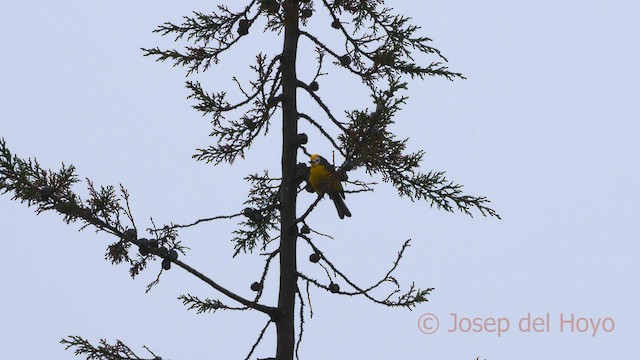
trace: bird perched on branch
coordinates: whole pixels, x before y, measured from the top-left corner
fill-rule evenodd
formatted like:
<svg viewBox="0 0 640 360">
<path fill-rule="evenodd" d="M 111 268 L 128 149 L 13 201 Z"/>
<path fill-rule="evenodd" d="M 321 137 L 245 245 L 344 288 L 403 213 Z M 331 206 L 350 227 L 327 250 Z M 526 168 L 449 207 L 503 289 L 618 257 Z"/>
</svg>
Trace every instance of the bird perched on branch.
<svg viewBox="0 0 640 360">
<path fill-rule="evenodd" d="M 315 192 L 322 196 L 323 196 L 326 192 L 334 203 L 340 218 L 351 217 L 351 213 L 344 202 L 345 195 L 340 181 L 346 179 L 344 172 L 340 173 L 335 170 L 334 166 L 321 156 L 317 154 L 310 155 L 310 161 L 311 165 L 309 173 L 309 183 Z"/>
</svg>

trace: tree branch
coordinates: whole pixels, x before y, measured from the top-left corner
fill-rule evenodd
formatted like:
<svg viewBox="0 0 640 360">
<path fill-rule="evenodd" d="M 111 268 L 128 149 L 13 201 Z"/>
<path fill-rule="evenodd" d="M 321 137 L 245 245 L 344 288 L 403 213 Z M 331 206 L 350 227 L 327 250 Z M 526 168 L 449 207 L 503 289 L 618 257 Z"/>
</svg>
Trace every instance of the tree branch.
<svg viewBox="0 0 640 360">
<path fill-rule="evenodd" d="M 319 202 L 323 197 L 324 196 L 318 195 L 316 199 L 309 207 L 305 212 L 303 215 L 298 218 L 297 218 L 295 222 L 298 223 L 303 222 L 306 218 L 317 205 Z"/>
<path fill-rule="evenodd" d="M 145 346 L 143 347 L 154 357 L 150 358 L 143 358 L 138 355 L 128 346 L 118 339 L 114 345 L 109 345 L 105 339 L 101 339 L 98 346 L 94 346 L 87 340 L 79 336 L 69 336 L 69 337 L 60 341 L 61 344 L 65 345 L 65 349 L 75 347 L 74 354 L 77 355 L 83 355 L 90 359 L 126 360 L 155 360 L 162 359 Z"/>
<path fill-rule="evenodd" d="M 316 102 L 322 109 L 331 121 L 344 132 L 347 131 L 343 124 L 337 120 L 331 111 L 328 107 L 317 94 L 309 89 L 307 85 L 299 81 L 297 86 L 300 87 L 307 91 L 307 92 Z"/>
<path fill-rule="evenodd" d="M 383 278 L 373 285 L 367 288 L 363 288 L 357 285 L 352 281 L 331 262 L 326 257 L 315 245 L 308 236 L 302 234 L 298 235 L 305 240 L 311 246 L 315 253 L 321 254 L 321 260 L 328 265 L 331 270 L 357 291 L 355 292 L 336 291 L 314 279 L 306 275 L 299 273 L 300 278 L 321 288 L 338 294 L 351 296 L 362 295 L 376 303 L 392 307 L 405 307 L 410 309 L 421 302 L 427 301 L 426 297 L 434 288 L 429 288 L 425 290 L 416 289 L 413 283 L 407 292 L 399 297 L 397 301 L 390 301 L 389 298 L 400 291 L 399 283 L 390 275 L 397 267 L 406 249 L 408 248 L 410 240 L 405 241 L 398 255 L 391 268 Z M 386 282 L 390 282 L 396 285 L 396 289 L 388 295 L 385 299 L 381 300 L 377 299 L 368 293 Z"/>
<path fill-rule="evenodd" d="M 245 359 L 245 360 L 249 360 L 251 356 L 261 341 L 267 329 L 272 322 L 270 319 L 263 328 L 259 334 L 258 338 L 257 339 L 253 345 L 249 353 Z"/>
<path fill-rule="evenodd" d="M 303 118 L 318 129 L 327 140 L 333 145 L 334 149 L 338 151 L 343 157 L 346 157 L 346 154 L 344 152 L 330 135 L 325 131 L 323 127 L 314 120 L 310 116 L 303 113 L 299 113 L 299 118 Z"/>
<path fill-rule="evenodd" d="M 176 259 L 171 261 L 181 267 L 188 272 L 200 279 L 228 297 L 248 307 L 261 312 L 270 316 L 275 316 L 277 313 L 277 309 L 273 307 L 266 306 L 253 301 L 248 300 L 225 288 L 220 285 L 208 277 L 181 261 Z"/>
</svg>

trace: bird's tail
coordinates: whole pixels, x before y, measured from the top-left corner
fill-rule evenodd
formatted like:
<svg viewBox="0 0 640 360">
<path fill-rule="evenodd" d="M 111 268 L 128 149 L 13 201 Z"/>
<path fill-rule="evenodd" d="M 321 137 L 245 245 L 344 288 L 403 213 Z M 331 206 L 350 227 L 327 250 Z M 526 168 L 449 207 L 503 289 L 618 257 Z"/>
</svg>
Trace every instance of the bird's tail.
<svg viewBox="0 0 640 360">
<path fill-rule="evenodd" d="M 337 210 L 340 219 L 344 219 L 345 215 L 347 217 L 351 217 L 352 215 L 339 193 L 332 193 L 331 192 L 330 197 L 333 201 Z"/>
</svg>

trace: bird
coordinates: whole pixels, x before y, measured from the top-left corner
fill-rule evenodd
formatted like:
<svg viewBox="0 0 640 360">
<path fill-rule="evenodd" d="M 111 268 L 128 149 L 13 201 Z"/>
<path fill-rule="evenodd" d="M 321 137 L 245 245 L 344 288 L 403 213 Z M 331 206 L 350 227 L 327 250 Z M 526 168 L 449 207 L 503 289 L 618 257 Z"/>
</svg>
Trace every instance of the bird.
<svg viewBox="0 0 640 360">
<path fill-rule="evenodd" d="M 309 183 L 315 192 L 319 194 L 322 197 L 326 192 L 334 203 L 340 218 L 341 219 L 352 216 L 344 201 L 345 197 L 344 191 L 340 182 L 340 177 L 333 166 L 324 158 L 317 154 L 310 155 L 310 159 Z"/>
</svg>

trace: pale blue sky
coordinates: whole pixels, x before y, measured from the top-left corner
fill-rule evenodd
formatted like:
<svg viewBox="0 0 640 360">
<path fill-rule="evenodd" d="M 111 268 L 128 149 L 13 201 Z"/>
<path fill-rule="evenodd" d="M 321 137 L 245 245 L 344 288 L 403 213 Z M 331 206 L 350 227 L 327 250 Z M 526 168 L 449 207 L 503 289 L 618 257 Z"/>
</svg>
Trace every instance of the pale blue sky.
<svg viewBox="0 0 640 360">
<path fill-rule="evenodd" d="M 404 240 L 414 239 L 396 276 L 403 283 L 436 288 L 428 303 L 412 311 L 384 308 L 362 300 L 312 291 L 313 319 L 307 319 L 301 354 L 302 359 L 506 359 L 631 358 L 639 356 L 640 312 L 636 306 L 640 248 L 637 233 L 639 167 L 638 54 L 640 5 L 633 1 L 461 1 L 387 2 L 401 13 L 410 14 L 449 59 L 452 70 L 463 72 L 469 79 L 453 83 L 439 79 L 411 83 L 409 102 L 397 118 L 397 134 L 411 137 L 410 148 L 427 150 L 424 170 L 447 170 L 450 178 L 463 184 L 468 194 L 489 196 L 503 221 L 445 213 L 395 197 L 392 187 L 381 184 L 375 193 L 347 197 L 353 217 L 339 222 L 329 201 L 322 202 L 309 222 L 334 236 L 336 240 L 315 239 L 331 260 L 365 286 L 384 274 Z M 123 183 L 130 190 L 133 210 L 140 228 L 150 226 L 149 217 L 162 224 L 239 211 L 248 187 L 240 178 L 267 168 L 278 174 L 278 119 L 271 135 L 234 166 L 215 167 L 190 160 L 195 148 L 208 145 L 209 121 L 190 108 L 182 70 L 141 57 L 140 47 L 173 47 L 170 41 L 150 32 L 158 24 L 179 19 L 193 10 L 210 11 L 214 3 L 193 0 L 168 3 L 145 1 L 52 2 L 38 0 L 3 4 L 0 20 L 0 134 L 17 155 L 37 157 L 43 166 L 58 168 L 61 162 L 75 164 L 81 178 L 89 177 L 100 185 Z M 187 311 L 175 298 L 184 293 L 213 298 L 223 298 L 179 269 L 170 271 L 150 294 L 144 294 L 145 285 L 156 276 L 151 270 L 132 282 L 125 267 L 115 267 L 101 259 L 110 237 L 63 224 L 55 213 L 34 216 L 33 211 L 5 196 L 0 197 L 0 242 L 4 256 L 0 266 L 3 289 L 0 303 L 0 359 L 71 359 L 73 355 L 56 342 L 66 335 L 79 334 L 93 341 L 121 339 L 137 350 L 146 345 L 168 359 L 243 358 L 266 320 L 258 313 L 199 315 Z M 185 261 L 246 297 L 263 267 L 255 255 L 231 259 L 233 222 L 222 222 L 180 232 L 184 244 L 192 248 Z M 245 72 L 257 49 L 270 43 L 248 39 L 224 58 L 221 67 L 198 78 L 211 90 L 228 89 L 231 76 Z M 321 80 L 319 94 L 339 110 L 366 104 L 368 94 L 338 73 Z M 452 312 L 461 317 L 509 317 L 512 329 L 498 337 L 495 333 L 449 333 Z M 610 333 L 560 333 L 558 317 L 573 314 L 577 317 L 614 318 L 616 328 Z M 526 334 L 515 329 L 519 317 L 551 315 L 550 333 Z M 440 316 L 441 328 L 435 335 L 423 335 L 416 326 L 421 315 L 428 312 Z M 318 15 L 309 25 L 329 41 L 335 34 Z M 300 270 L 321 277 L 320 271 L 306 260 L 310 250 L 301 245 Z M 330 147 L 310 130 L 310 149 L 324 154 Z M 270 357 L 275 340 L 271 331 L 256 355 Z M 303 81 L 314 71 L 313 64 L 303 56 L 298 70 Z M 265 300 L 275 302 L 275 282 L 269 282 Z M 318 110 L 305 100 L 302 111 L 320 116 Z M 277 42 L 265 51 L 276 53 L 282 46 Z M 314 197 L 304 194 L 301 203 L 309 203 Z"/>
</svg>

